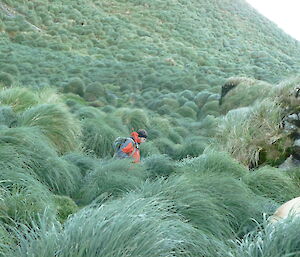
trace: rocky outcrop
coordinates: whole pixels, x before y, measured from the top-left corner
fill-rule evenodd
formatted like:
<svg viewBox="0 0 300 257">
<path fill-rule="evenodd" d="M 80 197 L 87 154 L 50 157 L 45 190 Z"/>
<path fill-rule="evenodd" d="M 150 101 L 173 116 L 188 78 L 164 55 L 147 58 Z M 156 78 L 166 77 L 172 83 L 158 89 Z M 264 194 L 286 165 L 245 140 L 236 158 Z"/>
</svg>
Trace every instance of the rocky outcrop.
<svg viewBox="0 0 300 257">
<path fill-rule="evenodd" d="M 270 216 L 269 222 L 274 223 L 281 220 L 286 218 L 292 215 L 295 216 L 299 216 L 300 212 L 300 197 L 297 197 L 285 203 L 279 207 L 271 217 Z"/>
</svg>

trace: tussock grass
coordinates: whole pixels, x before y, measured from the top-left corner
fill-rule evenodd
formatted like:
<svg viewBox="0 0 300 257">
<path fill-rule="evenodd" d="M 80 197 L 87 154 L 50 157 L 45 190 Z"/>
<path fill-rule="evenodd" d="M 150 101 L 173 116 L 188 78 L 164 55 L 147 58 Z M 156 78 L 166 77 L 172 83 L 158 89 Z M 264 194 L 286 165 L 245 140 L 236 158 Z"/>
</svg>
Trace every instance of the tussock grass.
<svg viewBox="0 0 300 257">
<path fill-rule="evenodd" d="M 232 158 L 228 153 L 224 152 L 219 152 L 211 150 L 207 150 L 207 151 L 198 157 L 194 158 L 187 158 L 183 160 L 177 164 L 178 170 L 184 172 L 189 171 L 198 173 L 203 174 L 207 173 L 212 174 L 229 175 L 238 178 L 244 175 L 248 172 L 247 168 Z"/>
<path fill-rule="evenodd" d="M 216 117 L 219 116 L 220 112 L 220 108 L 219 104 L 217 100 L 213 100 L 211 101 L 207 101 L 205 105 L 203 106 L 199 112 L 200 116 L 199 114 L 200 117 L 204 117 L 208 115 L 211 115 Z"/>
<path fill-rule="evenodd" d="M 64 85 L 63 89 L 62 89 L 64 93 L 72 93 L 78 95 L 82 97 L 84 96 L 85 86 L 83 80 L 79 78 L 73 78 L 65 85 Z"/>
<path fill-rule="evenodd" d="M 68 106 L 72 109 L 70 110 L 75 110 L 80 108 L 88 104 L 83 98 L 78 95 L 76 95 L 71 93 L 61 94 L 63 100 L 66 104 Z"/>
<path fill-rule="evenodd" d="M 195 131 L 196 130 L 199 134 L 200 135 L 204 137 L 214 137 L 216 133 L 219 121 L 219 118 L 216 117 L 212 115 L 207 115 L 207 116 L 200 121 L 201 122 L 191 123 L 190 126 L 191 130 Z"/>
<path fill-rule="evenodd" d="M 153 141 L 153 142 L 158 149 L 161 154 L 166 154 L 170 156 L 171 158 L 175 158 L 178 149 L 178 145 L 174 143 L 170 140 L 168 138 L 162 137 L 163 138 L 158 138 L 154 140 Z"/>
<path fill-rule="evenodd" d="M 160 153 L 155 143 L 156 142 L 151 141 L 147 141 L 147 142 L 140 145 L 140 150 L 141 160 L 142 160 L 147 157 L 151 156 L 155 154 L 159 154 Z"/>
<path fill-rule="evenodd" d="M 203 90 L 198 93 L 197 94 L 194 98 L 194 102 L 196 103 L 199 108 L 202 108 L 205 104 L 207 101 L 208 97 L 212 94 L 211 92 L 207 90 Z"/>
<path fill-rule="evenodd" d="M 1 84 L 6 87 L 10 87 L 14 85 L 15 83 L 14 77 L 10 74 L 6 72 L 0 72 L 0 84 Z"/>
<path fill-rule="evenodd" d="M 251 190 L 241 181 L 230 176 L 217 174 L 205 174 L 198 176 L 194 173 L 189 173 L 185 175 L 190 182 L 196 187 L 201 188 L 201 191 L 211 196 L 215 203 L 223 208 L 223 213 L 222 211 L 223 218 L 226 218 L 229 223 L 232 230 L 239 235 L 244 233 L 254 226 L 253 219 L 258 220 L 262 219 L 264 210 L 259 207 L 261 207 L 258 203 L 261 199 L 255 196 Z"/>
<path fill-rule="evenodd" d="M 0 151 L 1 155 L 0 166 L 2 169 L 13 168 L 23 168 L 22 170 L 27 173 L 31 174 L 43 183 L 47 185 L 51 190 L 59 194 L 72 194 L 76 189 L 80 180 L 80 172 L 77 167 L 58 157 L 56 151 L 49 142 L 49 139 L 40 132 L 38 128 L 20 127 L 15 128 L 5 129 L 0 129 Z"/>
<path fill-rule="evenodd" d="M 208 144 L 207 142 L 207 138 L 205 138 L 198 136 L 192 136 L 184 139 L 182 144 L 181 145 L 178 149 L 176 153 L 175 158 L 178 160 L 180 160 L 187 157 L 196 157 L 202 154 Z"/>
<path fill-rule="evenodd" d="M 180 176 L 172 176 L 166 180 L 159 180 L 152 183 L 147 182 L 138 190 L 142 195 L 147 196 L 159 195 L 161 197 L 173 201 L 174 205 L 174 210 L 184 216 L 191 224 L 207 234 L 212 235 L 222 240 L 225 238 L 233 238 L 238 235 L 241 236 L 250 231 L 255 225 L 254 220 L 262 221 L 263 213 L 273 211 L 277 207 L 272 205 L 273 203 L 267 199 L 257 196 L 241 181 L 230 176 L 222 174 L 204 174 L 187 172 Z"/>
<path fill-rule="evenodd" d="M 150 117 L 150 123 L 151 125 L 147 131 L 148 131 L 148 138 L 151 142 L 152 141 L 155 139 L 159 139 L 166 138 L 174 143 L 176 140 L 173 139 L 175 138 L 171 136 L 171 133 L 175 132 L 176 134 L 176 131 L 173 131 L 172 126 L 172 125 L 169 119 L 165 118 L 164 117 L 155 115 L 155 116 Z"/>
<path fill-rule="evenodd" d="M 270 99 L 266 99 L 261 102 L 255 104 L 253 107 L 237 109 L 230 112 L 221 120 L 216 137 L 218 147 L 225 151 L 230 153 L 235 159 L 248 166 L 257 166 L 260 160 L 260 154 L 266 150 L 270 151 L 271 150 L 273 158 L 278 160 L 285 154 L 286 148 L 281 149 L 276 143 L 280 139 L 286 140 L 285 139 L 279 126 L 282 112 L 281 106 L 275 103 Z"/>
<path fill-rule="evenodd" d="M 0 104 L 3 105 L 11 106 L 14 111 L 17 112 L 23 111 L 37 104 L 38 104 L 38 98 L 30 89 L 18 87 L 14 87 L 12 88 L 2 89 L 0 92 Z"/>
<path fill-rule="evenodd" d="M 145 168 L 147 172 L 149 177 L 153 178 L 161 176 L 168 176 L 174 172 L 175 170 L 175 163 L 171 158 L 166 155 L 155 154 L 151 156 L 150 156 L 146 159 L 144 161 Z"/>
<path fill-rule="evenodd" d="M 1 106 L 0 109 L 0 124 L 5 126 L 10 127 L 16 126 L 17 122 L 17 115 L 10 106 Z"/>
<path fill-rule="evenodd" d="M 100 161 L 101 160 L 96 159 L 93 155 L 87 153 L 77 152 L 71 152 L 61 157 L 63 158 L 63 159 L 72 164 L 76 165 L 79 169 L 82 176 L 84 176 L 88 173 L 96 168 Z"/>
<path fill-rule="evenodd" d="M 175 111 L 183 117 L 187 117 L 192 119 L 196 119 L 197 115 L 197 112 L 190 107 L 184 105 L 180 107 Z"/>
<path fill-rule="evenodd" d="M 299 107 L 300 101 L 299 94 L 300 76 L 295 76 L 295 77 L 282 81 L 282 82 L 275 86 L 271 93 L 272 93 L 272 97 L 274 97 L 277 101 L 281 103 L 287 113 L 292 112 L 294 113 L 299 112 Z"/>
<path fill-rule="evenodd" d="M 46 162 L 39 169 L 38 171 L 35 171 L 38 175 L 50 188 L 53 193 L 61 195 L 66 195 L 72 197 L 76 195 L 80 185 L 82 176 L 81 177 L 80 169 L 75 165 L 68 162 L 60 157 L 49 157 L 45 160 Z"/>
<path fill-rule="evenodd" d="M 181 135 L 174 129 L 172 129 L 169 134 L 168 137 L 170 140 L 177 144 L 181 144 L 183 141 L 183 139 Z"/>
<path fill-rule="evenodd" d="M 19 168 L 11 170 L 2 168 L 0 176 L 0 203 L 1 207 L 0 214 L 0 219 L 2 223 L 13 227 L 17 227 L 20 224 L 32 225 L 37 220 L 38 216 L 43 214 L 47 211 L 49 218 L 54 219 L 56 212 L 56 207 L 52 195 L 46 186 L 42 184 L 32 176 L 26 173 Z"/>
<path fill-rule="evenodd" d="M 104 118 L 104 122 L 108 124 L 109 126 L 113 128 L 119 133 L 122 135 L 128 135 L 130 134 L 128 129 L 126 125 L 126 123 L 125 125 L 120 117 L 119 117 L 114 113 L 110 114 L 106 114 L 106 116 Z"/>
<path fill-rule="evenodd" d="M 224 238 L 229 238 L 234 234 L 229 224 L 229 221 L 223 206 L 218 204 L 214 196 L 213 196 L 208 192 L 204 190 L 199 186 L 192 182 L 186 176 L 172 176 L 167 179 L 159 179 L 152 182 L 148 181 L 141 185 L 141 187 L 136 191 L 143 196 L 146 197 L 158 196 L 165 200 L 172 201 L 174 206 L 173 211 L 181 215 L 195 227 L 207 235 L 215 237 L 221 240 Z"/>
<path fill-rule="evenodd" d="M 10 250 L 15 244 L 15 238 L 10 231 L 6 228 L 5 224 L 1 223 L 0 224 L 0 256 L 2 257 L 6 257 Z"/>
<path fill-rule="evenodd" d="M 85 119 L 96 119 L 98 118 L 103 119 L 105 117 L 105 113 L 98 109 L 94 107 L 88 106 L 84 106 L 75 111 L 76 118 L 77 116 L 79 120 Z"/>
<path fill-rule="evenodd" d="M 230 110 L 238 108 L 252 105 L 255 101 L 264 99 L 269 95 L 274 86 L 266 82 L 244 77 L 233 77 L 228 79 L 226 83 L 222 89 L 222 102 L 221 109 L 223 113 L 227 113 Z"/>
<path fill-rule="evenodd" d="M 85 178 L 84 184 L 81 189 L 79 193 L 80 202 L 83 204 L 90 204 L 93 200 L 100 201 L 110 196 L 116 197 L 136 188 L 146 179 L 146 173 L 142 166 L 133 164 L 131 160 L 118 160 L 112 159 L 99 165 L 95 170 L 90 172 Z"/>
<path fill-rule="evenodd" d="M 57 89 L 52 87 L 44 87 L 35 92 L 37 95 L 39 100 L 39 104 L 63 104 L 63 100 L 62 95 L 59 94 Z"/>
<path fill-rule="evenodd" d="M 82 138 L 83 146 L 86 150 L 91 151 L 99 157 L 105 157 L 112 156 L 114 152 L 113 145 L 114 140 L 119 136 L 116 130 L 111 127 L 102 119 L 84 119 L 82 122 Z"/>
<path fill-rule="evenodd" d="M 81 133 L 81 128 L 79 123 L 68 110 L 65 106 L 61 105 L 53 104 L 42 104 L 31 108 L 27 110 L 20 116 L 19 123 L 20 126 L 38 127 L 51 141 L 56 147 L 59 153 L 64 153 L 70 151 L 74 151 L 80 147 L 80 142 L 79 137 Z"/>
<path fill-rule="evenodd" d="M 57 219 L 62 223 L 64 223 L 68 218 L 68 217 L 74 213 L 76 213 L 79 209 L 75 202 L 70 198 L 66 196 L 64 196 L 54 195 L 54 201 L 57 207 Z"/>
<path fill-rule="evenodd" d="M 295 184 L 296 184 L 299 189 L 300 187 L 300 168 L 296 167 L 292 167 L 294 168 L 291 168 L 287 170 L 282 170 L 282 172 L 286 172 L 292 179 Z"/>
<path fill-rule="evenodd" d="M 148 116 L 147 112 L 141 109 L 133 109 L 121 108 L 123 109 L 119 109 L 116 113 L 117 116 L 120 116 L 123 122 L 127 127 L 129 131 L 141 129 L 147 129 L 149 126 L 150 125 Z"/>
<path fill-rule="evenodd" d="M 274 200 L 280 203 L 282 203 L 296 197 L 300 195 L 300 190 L 298 186 L 295 182 L 292 177 L 291 177 L 286 173 L 279 169 L 274 168 L 270 167 L 263 167 L 259 169 L 248 173 L 243 176 L 242 179 L 251 189 L 255 194 L 263 196 Z"/>
<path fill-rule="evenodd" d="M 62 230 L 62 226 L 58 221 L 54 220 L 49 220 L 48 216 L 46 211 L 45 215 L 39 215 L 37 221 L 29 228 L 25 225 L 20 225 L 19 230 L 14 230 L 10 233 L 14 235 L 15 239 L 18 243 L 13 245 L 10 245 L 6 253 L 5 257 L 20 256 L 18 257 L 24 256 L 24 257 L 29 255 L 34 256 L 41 256 L 49 254 L 49 256 L 56 256 L 59 243 L 63 239 L 61 235 Z"/>
<path fill-rule="evenodd" d="M 97 100 L 97 98 L 101 96 L 105 96 L 105 90 L 104 86 L 100 83 L 96 83 L 98 82 L 91 84 L 86 87 L 84 94 L 84 98 L 88 101 L 93 101 Z"/>
<path fill-rule="evenodd" d="M 240 241 L 236 251 L 235 256 L 246 257 L 295 257 L 299 256 L 300 252 L 300 240 L 299 235 L 300 221 L 299 217 L 295 218 L 291 217 L 275 224 L 266 225 L 268 224 L 263 224 L 255 230 L 247 235 Z"/>
<path fill-rule="evenodd" d="M 40 225 L 41 229 L 36 229 L 25 234 L 21 243 L 17 249 L 10 252 L 6 257 L 37 256 L 56 256 L 60 257 L 67 256 L 87 257 L 106 256 L 143 256 L 147 257 L 160 256 L 180 256 L 188 257 L 200 255 L 210 257 L 229 256 L 228 249 L 225 245 L 212 237 L 207 236 L 194 228 L 190 224 L 183 222 L 180 216 L 174 213 L 169 211 L 173 206 L 168 202 L 155 197 L 141 198 L 140 195 L 130 194 L 123 198 L 118 200 L 111 201 L 99 207 L 90 207 L 84 209 L 69 219 L 65 224 L 63 229 L 58 226 L 53 226 L 47 229 L 46 225 Z"/>
<path fill-rule="evenodd" d="M 41 133 L 37 128 L 19 127 L 15 128 L 8 128 L 0 130 L 0 148 L 1 156 L 0 165 L 2 169 L 9 167 L 15 167 L 34 168 L 34 164 L 38 163 L 38 160 L 42 159 L 42 156 L 55 156 L 55 150 L 48 144 L 48 139 L 44 136 Z M 39 159 L 37 160 L 37 156 Z"/>
</svg>

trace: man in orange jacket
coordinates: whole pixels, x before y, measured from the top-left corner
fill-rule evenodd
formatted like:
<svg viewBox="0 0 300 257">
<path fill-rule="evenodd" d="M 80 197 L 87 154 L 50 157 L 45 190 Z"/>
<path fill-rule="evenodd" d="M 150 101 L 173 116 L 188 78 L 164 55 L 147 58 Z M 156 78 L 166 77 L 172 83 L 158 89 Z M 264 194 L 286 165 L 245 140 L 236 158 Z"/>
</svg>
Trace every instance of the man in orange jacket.
<svg viewBox="0 0 300 257">
<path fill-rule="evenodd" d="M 140 153 L 139 146 L 140 144 L 145 142 L 148 135 L 147 131 L 143 129 L 139 129 L 137 132 L 133 132 L 131 133 L 131 137 L 127 138 L 126 140 L 120 147 L 116 153 L 116 156 L 119 158 L 127 158 L 132 157 L 134 162 L 136 163 L 140 162 Z"/>
</svg>

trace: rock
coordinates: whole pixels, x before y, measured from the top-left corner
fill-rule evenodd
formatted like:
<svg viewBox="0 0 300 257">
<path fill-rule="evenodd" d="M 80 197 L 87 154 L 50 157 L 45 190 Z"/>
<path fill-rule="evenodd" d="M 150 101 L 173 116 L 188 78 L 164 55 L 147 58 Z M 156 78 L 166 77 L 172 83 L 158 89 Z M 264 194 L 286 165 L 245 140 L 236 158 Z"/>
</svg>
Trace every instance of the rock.
<svg viewBox="0 0 300 257">
<path fill-rule="evenodd" d="M 280 169 L 287 170 L 295 168 L 300 167 L 300 160 L 296 159 L 291 155 L 279 166 Z"/>
<path fill-rule="evenodd" d="M 287 202 L 280 206 L 270 218 L 269 221 L 270 223 L 274 223 L 278 221 L 286 218 L 291 215 L 293 215 L 298 216 L 300 213 L 300 197 L 297 197 Z"/>
</svg>

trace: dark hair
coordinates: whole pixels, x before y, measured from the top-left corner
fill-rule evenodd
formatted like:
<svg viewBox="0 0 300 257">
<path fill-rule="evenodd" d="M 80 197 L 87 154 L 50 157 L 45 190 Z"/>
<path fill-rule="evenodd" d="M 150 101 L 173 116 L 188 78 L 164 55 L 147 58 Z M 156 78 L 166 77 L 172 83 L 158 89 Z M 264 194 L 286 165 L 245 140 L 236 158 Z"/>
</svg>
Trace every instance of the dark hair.
<svg viewBox="0 0 300 257">
<path fill-rule="evenodd" d="M 146 130 L 144 129 L 139 129 L 137 132 L 139 137 L 142 137 L 147 138 L 148 136 L 148 134 Z"/>
</svg>

